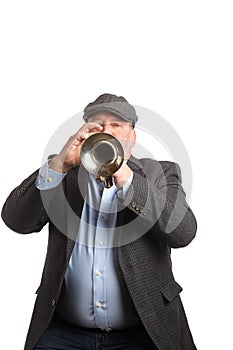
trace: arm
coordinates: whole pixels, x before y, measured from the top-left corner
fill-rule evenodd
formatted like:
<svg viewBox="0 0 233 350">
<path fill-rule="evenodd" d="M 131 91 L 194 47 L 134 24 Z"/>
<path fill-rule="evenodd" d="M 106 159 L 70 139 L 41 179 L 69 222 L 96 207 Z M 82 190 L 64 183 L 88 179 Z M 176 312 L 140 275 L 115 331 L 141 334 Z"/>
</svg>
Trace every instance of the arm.
<svg viewBox="0 0 233 350">
<path fill-rule="evenodd" d="M 134 218 L 135 222 L 140 229 L 146 231 L 153 230 L 158 235 L 160 239 L 171 247 L 176 248 L 185 246 L 189 244 L 195 236 L 197 227 L 196 220 L 185 199 L 185 193 L 181 185 L 181 175 L 179 165 L 169 162 L 161 162 L 162 166 L 159 171 L 155 167 L 155 162 L 146 161 L 145 175 L 135 172 L 131 186 L 126 199 L 123 204 L 125 206 L 133 212 Z M 135 220 L 137 217 L 138 221 Z"/>
<path fill-rule="evenodd" d="M 35 182 L 37 177 L 38 171 L 37 170 L 20 184 L 20 185 L 13 190 L 7 199 L 3 207 L 1 215 L 3 220 L 8 227 L 15 231 L 19 233 L 28 233 L 40 231 L 43 227 L 48 221 L 48 218 L 46 213 L 41 199 L 40 192 L 36 187 Z"/>
<path fill-rule="evenodd" d="M 53 199 L 55 194 L 58 193 L 58 197 L 57 201 L 59 201 L 59 189 L 62 186 L 54 187 L 52 182 L 49 186 L 42 167 L 41 172 L 36 171 L 25 180 L 15 189 L 11 192 L 4 205 L 2 211 L 2 218 L 8 227 L 19 233 L 28 233 L 40 231 L 49 220 L 47 212 L 49 209 L 51 200 Z M 82 145 L 86 138 L 90 136 L 91 133 L 101 131 L 103 127 L 95 123 L 86 123 L 72 136 L 69 139 L 62 149 L 60 153 L 51 159 L 49 163 L 50 168 L 59 174 L 63 174 L 80 164 L 80 150 Z M 39 188 L 43 191 L 43 201 L 42 198 Z M 47 205 L 45 210 L 43 202 Z M 60 181 L 55 181 L 58 186 Z M 52 207 L 52 213 L 54 212 Z"/>
</svg>

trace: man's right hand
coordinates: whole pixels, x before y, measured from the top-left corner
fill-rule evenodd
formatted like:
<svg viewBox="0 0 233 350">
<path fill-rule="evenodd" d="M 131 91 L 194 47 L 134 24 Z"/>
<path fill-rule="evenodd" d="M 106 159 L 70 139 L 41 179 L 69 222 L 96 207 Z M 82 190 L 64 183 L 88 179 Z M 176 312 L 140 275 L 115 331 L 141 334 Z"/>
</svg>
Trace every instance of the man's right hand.
<svg viewBox="0 0 233 350">
<path fill-rule="evenodd" d="M 65 173 L 74 167 L 80 165 L 81 160 L 80 157 L 80 151 L 83 144 L 86 139 L 90 136 L 95 133 L 101 132 L 103 128 L 102 126 L 96 123 L 92 122 L 88 122 L 81 127 L 74 135 L 69 138 L 67 142 L 62 149 L 60 153 L 53 158 L 49 163 L 49 168 L 57 172 L 61 173 Z"/>
</svg>

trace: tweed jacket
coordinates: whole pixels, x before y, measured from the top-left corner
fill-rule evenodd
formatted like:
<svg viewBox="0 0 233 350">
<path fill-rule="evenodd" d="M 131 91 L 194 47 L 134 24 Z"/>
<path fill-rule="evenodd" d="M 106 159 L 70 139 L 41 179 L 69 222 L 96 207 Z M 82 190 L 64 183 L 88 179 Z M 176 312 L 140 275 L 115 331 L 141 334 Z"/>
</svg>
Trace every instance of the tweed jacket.
<svg viewBox="0 0 233 350">
<path fill-rule="evenodd" d="M 133 172 L 133 180 L 126 197 L 118 200 L 117 228 L 119 228 L 117 249 L 119 265 L 122 275 L 139 317 L 148 334 L 159 350 L 192 350 L 196 349 L 180 297 L 181 287 L 174 279 L 170 254 L 172 248 L 186 247 L 195 236 L 197 227 L 196 220 L 185 198 L 185 193 L 181 185 L 181 173 L 178 164 L 166 161 L 157 161 L 149 159 L 138 159 L 131 157 L 128 163 Z M 40 191 L 34 186 L 38 170 L 21 183 L 8 197 L 2 209 L 2 217 L 5 223 L 13 230 L 19 233 L 24 234 L 40 231 L 48 223 L 49 225 L 49 239 L 45 264 L 25 345 L 25 350 L 32 350 L 40 337 L 49 325 L 54 315 L 64 279 L 64 275 L 74 246 L 84 201 L 85 191 L 88 179 L 87 173 L 82 166 L 71 169 L 59 186 L 52 190 Z"/>
</svg>

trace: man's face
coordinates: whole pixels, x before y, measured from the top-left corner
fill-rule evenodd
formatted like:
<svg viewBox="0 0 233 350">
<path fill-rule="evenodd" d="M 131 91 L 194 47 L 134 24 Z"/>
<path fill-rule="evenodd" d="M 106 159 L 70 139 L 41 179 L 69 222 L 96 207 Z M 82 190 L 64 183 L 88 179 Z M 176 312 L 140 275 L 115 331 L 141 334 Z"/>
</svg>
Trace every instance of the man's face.
<svg viewBox="0 0 233 350">
<path fill-rule="evenodd" d="M 124 149 L 125 157 L 126 160 L 130 157 L 132 149 L 135 143 L 136 139 L 136 133 L 131 124 L 125 121 L 119 117 L 108 113 L 101 112 L 101 113 L 96 114 L 88 119 L 88 122 L 94 122 L 100 124 L 103 128 L 101 132 L 104 132 L 110 134 L 118 139 L 121 143 Z"/>
</svg>

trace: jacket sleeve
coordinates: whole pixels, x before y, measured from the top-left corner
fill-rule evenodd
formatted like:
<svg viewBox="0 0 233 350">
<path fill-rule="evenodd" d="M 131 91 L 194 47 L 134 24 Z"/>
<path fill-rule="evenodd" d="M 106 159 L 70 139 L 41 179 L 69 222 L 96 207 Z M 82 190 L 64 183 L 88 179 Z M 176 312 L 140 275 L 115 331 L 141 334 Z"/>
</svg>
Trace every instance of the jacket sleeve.
<svg viewBox="0 0 233 350">
<path fill-rule="evenodd" d="M 145 232 L 152 230 L 158 235 L 159 239 L 173 248 L 183 247 L 189 244 L 196 235 L 197 225 L 195 217 L 192 211 L 186 201 L 186 196 L 181 184 L 181 172 L 178 164 L 171 162 L 161 162 L 160 171 L 153 171 L 153 164 L 151 161 L 150 166 L 150 171 L 143 174 L 135 172 L 131 186 L 124 204 L 134 214 L 135 228 L 140 229 Z"/>
<path fill-rule="evenodd" d="M 4 205 L 2 211 L 1 215 L 3 220 L 8 227 L 16 232 L 24 234 L 34 232 L 40 231 L 43 227 L 48 221 L 48 217 L 44 208 L 41 197 L 40 192 L 36 187 L 35 182 L 38 173 L 38 169 L 26 179 L 17 187 L 11 192 Z"/>
</svg>

